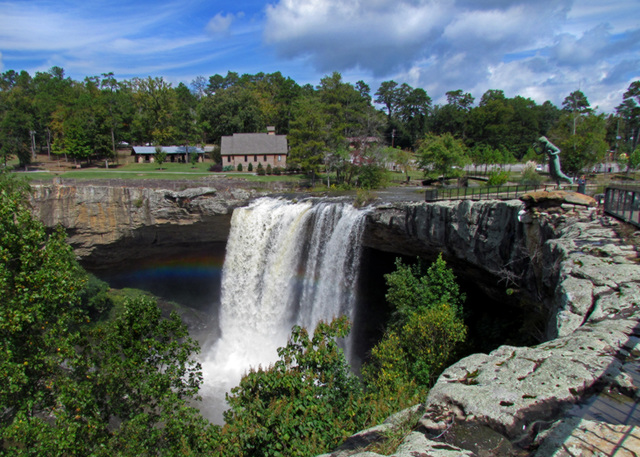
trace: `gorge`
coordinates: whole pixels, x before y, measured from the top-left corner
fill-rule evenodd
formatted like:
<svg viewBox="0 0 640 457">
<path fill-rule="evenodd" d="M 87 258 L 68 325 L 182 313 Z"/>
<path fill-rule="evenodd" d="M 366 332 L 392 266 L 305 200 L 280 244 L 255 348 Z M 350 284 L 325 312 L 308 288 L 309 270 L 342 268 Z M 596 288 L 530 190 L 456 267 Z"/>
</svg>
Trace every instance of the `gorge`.
<svg viewBox="0 0 640 457">
<path fill-rule="evenodd" d="M 475 451 L 432 440 L 456 423 L 484 427 L 514 442 L 538 446 L 542 455 L 563 439 L 602 428 L 605 422 L 567 416 L 568 410 L 601 390 L 617 390 L 629 398 L 638 397 L 638 302 L 640 283 L 636 249 L 620 237 L 620 224 L 600 214 L 585 201 L 560 200 L 551 204 L 514 200 L 510 201 L 420 203 L 422 202 L 376 203 L 363 219 L 362 247 L 369 250 L 430 258 L 441 252 L 463 280 L 475 283 L 492 299 L 514 304 L 535 318 L 526 322 L 541 344 L 533 347 L 504 345 L 489 354 L 474 354 L 453 365 L 442 375 L 420 409 L 421 420 L 395 455 L 411 455 L 419 450 L 434 455 L 471 455 Z M 232 211 L 264 194 L 223 181 L 205 187 L 171 190 L 118 186 L 66 186 L 61 184 L 34 186 L 34 212 L 48 225 L 62 224 L 69 232 L 69 240 L 86 266 L 98 269 L 166 252 L 224 244 L 229 236 Z M 396 423 L 392 420 L 373 430 L 365 431 L 348 441 L 335 455 L 353 455 L 362 444 L 376 439 Z M 637 437 L 637 429 L 627 425 L 605 423 L 609 433 Z"/>
</svg>

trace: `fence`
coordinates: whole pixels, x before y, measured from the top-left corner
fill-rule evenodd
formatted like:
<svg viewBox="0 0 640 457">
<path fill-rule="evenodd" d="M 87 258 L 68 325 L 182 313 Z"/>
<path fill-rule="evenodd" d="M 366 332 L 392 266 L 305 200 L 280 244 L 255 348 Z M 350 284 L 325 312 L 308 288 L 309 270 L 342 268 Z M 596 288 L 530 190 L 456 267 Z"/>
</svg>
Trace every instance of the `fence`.
<svg viewBox="0 0 640 457">
<path fill-rule="evenodd" d="M 636 226 L 640 228 L 640 187 L 626 186 L 608 186 L 605 191 L 605 196 L 604 209 L 605 213 Z"/>
<path fill-rule="evenodd" d="M 474 200 L 493 199 L 514 199 L 526 193 L 534 191 L 550 191 L 558 189 L 556 185 L 517 185 L 515 186 L 488 186 L 429 189 L 425 191 L 425 201 L 432 202 L 432 201 L 445 200 L 470 199 Z M 569 190 L 569 186 L 563 186 L 563 190 Z"/>
</svg>

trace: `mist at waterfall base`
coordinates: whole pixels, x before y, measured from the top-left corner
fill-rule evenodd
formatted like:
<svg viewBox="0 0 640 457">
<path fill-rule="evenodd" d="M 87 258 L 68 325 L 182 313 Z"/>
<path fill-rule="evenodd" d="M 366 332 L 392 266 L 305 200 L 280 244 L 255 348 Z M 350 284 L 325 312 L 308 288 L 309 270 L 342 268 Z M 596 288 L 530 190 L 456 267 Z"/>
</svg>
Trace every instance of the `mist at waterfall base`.
<svg viewBox="0 0 640 457">
<path fill-rule="evenodd" d="M 277 348 L 286 345 L 293 325 L 301 325 L 312 331 L 320 320 L 328 321 L 339 315 L 346 315 L 353 321 L 355 316 L 356 290 L 360 253 L 360 236 L 363 228 L 365 211 L 359 210 L 347 203 L 320 201 L 311 199 L 296 203 L 281 199 L 263 198 L 246 207 L 234 210 L 223 268 L 219 317 L 220 337 L 206 346 L 202 360 L 204 382 L 201 392 L 203 398 L 202 413 L 215 423 L 222 423 L 222 413 L 226 408 L 225 393 L 238 384 L 242 376 L 250 368 L 267 367 L 278 359 Z M 350 354 L 349 341 L 345 341 L 345 350 L 348 358 Z"/>
</svg>

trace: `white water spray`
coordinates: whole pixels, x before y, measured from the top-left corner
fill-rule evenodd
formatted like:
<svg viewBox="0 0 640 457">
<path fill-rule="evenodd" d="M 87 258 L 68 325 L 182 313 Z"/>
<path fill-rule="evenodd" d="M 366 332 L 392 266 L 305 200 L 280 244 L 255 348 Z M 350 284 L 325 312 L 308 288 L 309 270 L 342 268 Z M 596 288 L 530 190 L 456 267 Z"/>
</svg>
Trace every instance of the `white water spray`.
<svg viewBox="0 0 640 457">
<path fill-rule="evenodd" d="M 265 197 L 247 207 L 236 209 L 233 214 L 223 270 L 220 317 L 221 337 L 213 346 L 203 363 L 204 384 L 202 394 L 212 413 L 208 414 L 213 421 L 222 423 L 222 412 L 226 407 L 223 394 L 239 383 L 241 377 L 250 367 L 267 366 L 277 360 L 277 348 L 285 345 L 293 325 L 302 325 L 312 331 L 320 320 L 330 321 L 334 316 L 347 315 L 352 321 L 356 300 L 356 285 L 360 253 L 360 240 L 365 212 L 343 203 L 306 201 L 299 203 Z"/>
</svg>

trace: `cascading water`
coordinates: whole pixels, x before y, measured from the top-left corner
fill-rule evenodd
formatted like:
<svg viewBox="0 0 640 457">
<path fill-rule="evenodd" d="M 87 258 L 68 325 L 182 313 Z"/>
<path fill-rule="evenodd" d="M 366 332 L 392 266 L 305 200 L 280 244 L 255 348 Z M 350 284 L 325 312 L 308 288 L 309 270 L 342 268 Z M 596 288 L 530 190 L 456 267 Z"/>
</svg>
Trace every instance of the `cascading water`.
<svg viewBox="0 0 640 457">
<path fill-rule="evenodd" d="M 226 407 L 223 394 L 239 383 L 241 377 L 250 367 L 267 366 L 277 360 L 277 348 L 285 345 L 293 325 L 303 325 L 311 331 L 320 320 L 328 321 L 339 315 L 347 315 L 352 321 L 356 302 L 356 285 L 360 253 L 360 240 L 365 212 L 345 203 L 304 201 L 296 203 L 280 199 L 263 198 L 244 208 L 236 209 L 233 214 L 222 276 L 220 320 L 221 336 L 213 345 L 202 365 L 205 380 L 202 392 L 207 406 L 205 413 L 215 422 L 222 423 L 222 412 Z"/>
</svg>

